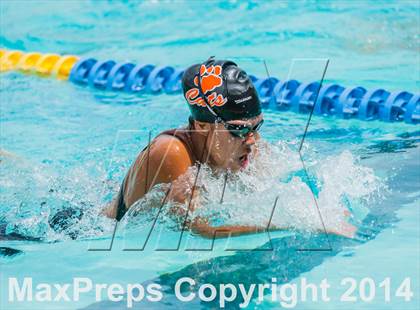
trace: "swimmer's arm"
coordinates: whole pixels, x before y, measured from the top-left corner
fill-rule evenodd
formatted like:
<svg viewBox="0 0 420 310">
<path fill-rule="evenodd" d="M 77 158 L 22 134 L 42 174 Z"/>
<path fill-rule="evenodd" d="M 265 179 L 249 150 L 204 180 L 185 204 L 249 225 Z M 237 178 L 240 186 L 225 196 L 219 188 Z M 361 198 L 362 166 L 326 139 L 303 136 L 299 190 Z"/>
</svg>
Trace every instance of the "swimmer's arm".
<svg viewBox="0 0 420 310">
<path fill-rule="evenodd" d="M 225 238 L 231 236 L 236 236 L 250 234 L 262 233 L 270 231 L 287 230 L 291 228 L 283 227 L 279 227 L 272 225 L 265 227 L 254 225 L 244 226 L 246 225 L 226 225 L 214 227 L 210 225 L 206 219 L 198 217 L 188 226 L 193 232 L 199 234 L 204 237 L 212 239 L 215 238 Z M 354 238 L 357 228 L 353 225 L 346 222 L 341 223 L 341 227 L 332 229 L 331 228 L 323 229 L 319 229 L 318 232 L 336 235 L 348 238 Z"/>
<path fill-rule="evenodd" d="M 262 233 L 270 231 L 287 230 L 287 228 L 283 228 L 272 226 L 268 229 L 264 227 L 253 225 L 249 226 L 237 225 L 227 225 L 215 227 L 210 226 L 208 223 L 194 223 L 190 225 L 190 229 L 195 233 L 199 234 L 203 237 L 211 239 L 216 238 L 225 238 L 231 236 L 238 236 L 242 235 L 251 234 Z M 342 229 L 338 230 L 329 230 L 327 229 L 326 233 L 344 237 L 349 238 L 354 238 L 357 229 L 353 225 L 349 224 Z M 324 230 L 319 230 L 319 232 L 324 233 Z"/>
<path fill-rule="evenodd" d="M 207 220 L 197 217 L 189 226 L 192 232 L 199 234 L 203 237 L 211 239 L 216 238 L 225 238 L 231 236 L 235 236 L 251 234 L 262 233 L 269 231 L 278 230 L 283 230 L 282 228 L 271 226 L 269 228 L 255 225 L 226 225 L 214 227 L 209 224 Z"/>
</svg>

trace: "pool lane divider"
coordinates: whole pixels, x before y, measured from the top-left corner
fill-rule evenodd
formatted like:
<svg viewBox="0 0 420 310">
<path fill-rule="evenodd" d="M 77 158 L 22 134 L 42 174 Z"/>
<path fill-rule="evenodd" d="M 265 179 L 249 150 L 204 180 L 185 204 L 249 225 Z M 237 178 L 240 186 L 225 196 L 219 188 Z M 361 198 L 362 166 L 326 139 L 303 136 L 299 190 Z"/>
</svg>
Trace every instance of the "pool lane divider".
<svg viewBox="0 0 420 310">
<path fill-rule="evenodd" d="M 282 81 L 274 77 L 266 78 L 260 78 L 250 75 L 259 94 L 263 108 L 284 111 L 291 111 L 299 113 L 309 113 L 313 108 L 315 115 L 332 115 L 346 119 L 355 118 L 366 121 L 377 120 L 388 122 L 403 122 L 411 124 L 420 124 L 420 95 L 406 91 L 390 92 L 380 88 L 369 90 L 361 86 L 351 87 L 346 87 L 336 84 L 324 84 L 319 91 L 319 81 L 304 83 L 294 80 Z M 90 57 L 82 58 L 72 55 L 65 55 L 33 53 L 24 53 L 20 51 L 0 49 L 0 72 L 15 70 L 27 73 L 33 73 L 45 77 L 49 76 L 64 80 L 69 80 L 76 84 L 104 90 L 120 91 L 129 93 L 172 94 L 182 92 L 181 81 L 184 69 L 167 66 L 157 66 L 150 64 L 137 64 L 129 62 L 123 62 L 119 63 L 113 60 L 98 60 Z"/>
</svg>

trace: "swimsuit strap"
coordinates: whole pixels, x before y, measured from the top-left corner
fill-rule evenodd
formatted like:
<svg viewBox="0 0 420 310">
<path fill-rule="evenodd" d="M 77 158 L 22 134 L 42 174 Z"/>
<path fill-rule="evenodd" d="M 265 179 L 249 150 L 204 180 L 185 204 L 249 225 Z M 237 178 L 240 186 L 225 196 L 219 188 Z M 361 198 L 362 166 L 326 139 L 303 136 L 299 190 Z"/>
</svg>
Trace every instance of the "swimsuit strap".
<svg viewBox="0 0 420 310">
<path fill-rule="evenodd" d="M 194 146 L 192 142 L 191 134 L 192 126 L 192 120 L 190 117 L 189 122 L 189 127 L 185 128 L 172 129 L 161 132 L 158 136 L 158 137 L 162 135 L 168 135 L 173 136 L 180 140 L 185 146 L 193 162 L 194 163 L 199 160 L 199 158 L 194 151 Z"/>
<path fill-rule="evenodd" d="M 118 221 L 120 221 L 125 214 L 127 210 L 126 205 L 124 201 L 124 196 L 125 184 L 126 178 L 124 178 L 121 185 L 118 195 L 118 201 L 116 219 Z"/>
</svg>

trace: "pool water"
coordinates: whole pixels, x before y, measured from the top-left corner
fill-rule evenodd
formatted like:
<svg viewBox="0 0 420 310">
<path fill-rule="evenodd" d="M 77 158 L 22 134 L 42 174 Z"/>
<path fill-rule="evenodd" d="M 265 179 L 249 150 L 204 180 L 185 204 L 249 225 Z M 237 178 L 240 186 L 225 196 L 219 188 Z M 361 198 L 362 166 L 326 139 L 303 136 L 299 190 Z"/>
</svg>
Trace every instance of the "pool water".
<svg viewBox="0 0 420 310">
<path fill-rule="evenodd" d="M 417 309 L 419 305 L 419 258 L 420 130 L 414 125 L 312 117 L 302 149 L 302 156 L 309 175 L 304 170 L 298 151 L 309 115 L 267 110 L 261 136 L 269 144 L 247 170 L 229 179 L 223 205 L 219 203 L 224 178 L 215 177 L 204 167 L 199 179 L 208 187 L 204 212 L 219 222 L 266 224 L 277 197 L 272 223 L 289 227 L 287 231 L 271 233 L 271 243 L 265 234 L 216 241 L 213 251 L 187 251 L 211 247 L 210 241 L 185 233 L 178 251 L 155 251 L 176 248 L 180 233 L 172 219 L 164 217 L 157 225 L 143 251 L 121 251 L 142 248 L 155 212 L 134 214 L 118 227 L 112 251 L 96 251 L 109 248 L 115 223 L 98 215 L 100 208 L 112 199 L 132 161 L 148 141 L 149 132 L 154 136 L 165 129 L 183 126 L 188 118 L 188 109 L 181 95 L 134 95 L 99 91 L 73 85 L 67 82 L 10 72 L 0 74 L 1 123 L 0 216 L 0 246 L 19 250 L 15 255 L 1 255 L 1 309 L 65 309 L 72 308 L 105 309 L 120 308 L 125 302 L 95 301 L 94 293 L 82 296 L 78 302 L 7 303 L 7 277 L 34 277 L 34 283 L 67 283 L 74 277 L 88 277 L 99 283 L 159 283 L 167 290 L 164 302 L 153 304 L 138 303 L 134 307 L 179 308 L 186 307 L 171 294 L 173 283 L 182 276 L 190 276 L 200 283 L 269 283 L 274 276 L 278 283 L 298 283 L 304 277 L 317 284 L 326 277 L 332 285 L 330 303 L 299 302 L 297 309 L 335 309 L 344 305 L 338 301 L 344 289 L 339 283 L 344 277 L 370 277 L 379 283 L 389 276 L 395 288 L 408 276 L 414 295 L 410 302 L 395 296 L 388 303 L 379 289 L 373 303 L 359 301 L 343 304 L 349 308 L 374 309 Z M 331 60 L 325 79 L 348 86 L 355 85 L 419 92 L 419 30 L 418 3 L 414 1 L 323 1 L 277 2 L 237 1 L 215 2 L 173 1 L 160 2 L 56 1 L 1 1 L 0 6 L 0 48 L 56 53 L 182 67 L 205 60 L 210 55 L 232 59 L 257 77 L 266 75 L 264 60 L 271 76 L 309 81 L 320 80 L 326 59 Z M 49 228 L 48 218 L 67 207 L 80 208 L 86 213 L 82 220 L 73 220 L 66 232 L 58 233 Z M 351 222 L 359 228 L 355 240 L 315 233 L 325 224 L 330 229 L 340 228 L 346 208 L 352 211 Z M 281 307 L 266 295 L 263 300 L 253 299 L 249 308 L 268 309 Z M 196 301 L 186 305 L 193 309 L 215 308 L 218 302 L 202 303 Z M 157 189 L 140 202 L 140 206 L 160 197 Z M 9 240 L 16 234 L 30 237 L 37 241 Z M 314 203 L 312 191 L 316 196 L 321 218 Z M 227 308 L 237 308 L 240 302 L 232 302 Z M 299 251 L 303 249 L 325 250 L 329 251 Z"/>
</svg>

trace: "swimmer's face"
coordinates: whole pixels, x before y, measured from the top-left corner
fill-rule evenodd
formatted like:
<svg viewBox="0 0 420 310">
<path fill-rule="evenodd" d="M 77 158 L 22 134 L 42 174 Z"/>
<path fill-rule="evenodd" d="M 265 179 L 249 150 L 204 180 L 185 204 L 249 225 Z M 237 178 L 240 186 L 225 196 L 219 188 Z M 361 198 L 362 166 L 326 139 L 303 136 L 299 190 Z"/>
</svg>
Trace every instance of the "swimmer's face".
<svg viewBox="0 0 420 310">
<path fill-rule="evenodd" d="M 250 155 L 255 152 L 255 143 L 260 137 L 259 132 L 251 132 L 243 137 L 239 137 L 235 136 L 227 130 L 223 124 L 217 123 L 219 124 L 212 124 L 211 128 L 213 139 L 209 139 L 208 148 L 210 154 L 210 158 L 213 165 L 219 168 L 225 169 L 229 169 L 233 171 L 237 171 L 246 168 L 250 161 Z M 238 125 L 244 125 L 253 128 L 263 120 L 262 113 L 258 116 L 247 120 L 238 120 L 228 121 L 227 124 Z"/>
</svg>

